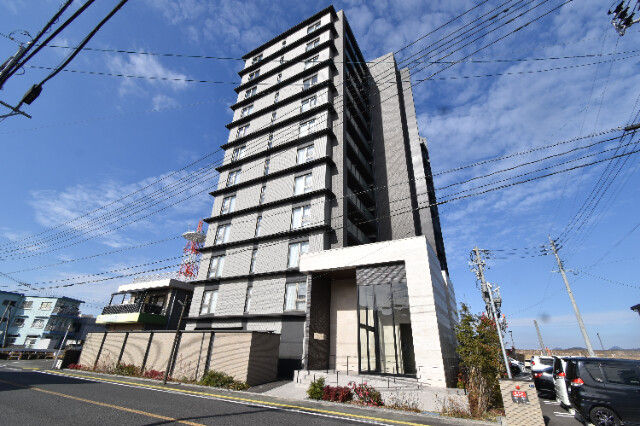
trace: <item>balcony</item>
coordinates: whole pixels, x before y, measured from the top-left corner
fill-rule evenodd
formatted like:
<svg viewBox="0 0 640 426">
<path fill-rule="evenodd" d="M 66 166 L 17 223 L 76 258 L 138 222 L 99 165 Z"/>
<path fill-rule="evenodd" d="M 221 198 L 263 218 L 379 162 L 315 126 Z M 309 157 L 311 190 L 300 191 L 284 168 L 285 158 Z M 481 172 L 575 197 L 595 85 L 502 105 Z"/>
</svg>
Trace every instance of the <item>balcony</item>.
<svg viewBox="0 0 640 426">
<path fill-rule="evenodd" d="M 97 317 L 96 323 L 103 324 L 143 323 L 148 324 L 164 324 L 167 318 L 163 313 L 163 307 L 158 305 L 145 303 L 126 303 L 128 304 L 110 305 L 103 308 L 102 314 Z"/>
<path fill-rule="evenodd" d="M 79 316 L 79 310 L 76 308 L 61 307 L 57 307 L 52 310 L 52 315 L 60 315 L 76 317 Z"/>
</svg>

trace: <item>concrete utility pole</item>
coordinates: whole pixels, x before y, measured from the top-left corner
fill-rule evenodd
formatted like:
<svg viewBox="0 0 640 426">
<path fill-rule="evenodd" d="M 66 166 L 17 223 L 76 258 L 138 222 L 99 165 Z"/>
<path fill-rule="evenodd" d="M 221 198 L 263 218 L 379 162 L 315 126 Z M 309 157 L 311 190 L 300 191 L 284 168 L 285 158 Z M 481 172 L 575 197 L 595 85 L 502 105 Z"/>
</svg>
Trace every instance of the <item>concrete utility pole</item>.
<svg viewBox="0 0 640 426">
<path fill-rule="evenodd" d="M 493 291 L 491 284 L 486 281 L 484 274 L 484 266 L 485 264 L 480 255 L 480 249 L 476 246 L 472 251 L 472 261 L 469 265 L 473 265 L 472 269 L 476 274 L 477 278 L 481 281 L 481 292 L 487 308 L 487 313 L 493 316 L 496 326 L 506 370 L 509 379 L 512 379 L 512 376 L 509 362 L 506 353 L 501 328 L 498 319 L 499 316 L 496 308 L 496 304 L 493 295 Z M 501 301 L 499 294 L 499 289 L 494 290 L 498 293 L 498 297 Z"/>
<path fill-rule="evenodd" d="M 605 355 L 606 357 L 606 351 L 600 336 L 598 331 L 597 333 L 596 333 L 601 345 L 604 357 Z"/>
<path fill-rule="evenodd" d="M 177 348 L 178 340 L 180 336 L 180 328 L 183 318 L 186 307 L 190 303 L 190 298 L 187 294 L 183 302 L 177 301 L 182 304 L 182 307 L 178 323 L 176 328 L 176 332 L 173 343 L 166 369 L 163 380 L 163 385 L 166 385 L 169 376 L 169 372 L 174 362 L 174 358 L 177 353 Z"/>
<path fill-rule="evenodd" d="M 595 356 L 589 337 L 587 333 L 580 313 L 567 278 L 565 272 L 562 262 L 559 257 L 555 243 L 549 235 L 549 240 L 554 254 L 556 258 L 559 269 L 562 276 L 568 293 L 579 325 L 581 331 L 586 345 L 589 356 Z"/>
<path fill-rule="evenodd" d="M 544 355 L 545 353 L 545 347 L 538 324 L 536 320 L 533 320 L 537 333 L 538 338 L 541 350 L 541 355 Z"/>
<path fill-rule="evenodd" d="M 8 330 L 9 323 L 10 317 L 10 307 L 12 303 L 11 301 L 8 301 L 7 305 L 0 320 L 0 325 L 4 319 L 5 321 L 5 317 L 6 315 L 6 320 L 5 329 L 4 333 L 2 337 L 2 343 L 1 347 L 3 348 L 5 347 Z M 9 315 L 7 315 L 7 312 L 9 312 Z"/>
</svg>

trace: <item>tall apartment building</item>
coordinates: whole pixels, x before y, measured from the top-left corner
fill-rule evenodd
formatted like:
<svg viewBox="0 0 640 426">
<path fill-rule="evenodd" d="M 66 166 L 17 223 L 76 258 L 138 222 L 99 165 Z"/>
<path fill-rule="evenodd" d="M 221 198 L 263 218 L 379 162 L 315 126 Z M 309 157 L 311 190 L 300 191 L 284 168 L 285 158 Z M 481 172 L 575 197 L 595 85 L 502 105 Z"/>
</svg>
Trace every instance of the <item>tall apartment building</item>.
<svg viewBox="0 0 640 426">
<path fill-rule="evenodd" d="M 222 166 L 217 168 L 220 174 L 207 234 L 200 270 L 188 318 L 187 329 L 235 329 L 272 331 L 281 334 L 280 369 L 282 373 L 303 367 L 342 369 L 349 363 L 350 371 L 418 375 L 419 356 L 414 356 L 412 342 L 429 336 L 411 328 L 409 305 L 412 297 L 409 262 L 401 249 L 374 264 L 367 263 L 387 242 L 405 239 L 404 247 L 421 246 L 423 285 L 434 289 L 411 306 L 428 305 L 422 311 L 433 311 L 436 332 L 445 342 L 438 346 L 442 371 L 454 369 L 452 326 L 455 319 L 455 295 L 448 279 L 445 253 L 435 200 L 426 144 L 419 135 L 408 70 L 398 70 L 393 53 L 366 63 L 343 12 L 330 6 L 243 56 L 245 61 L 231 123 Z M 368 323 L 365 316 L 386 311 L 381 300 L 363 290 L 369 276 L 394 281 L 395 305 L 387 307 L 398 314 L 389 322 L 394 338 L 381 337 L 385 326 L 382 317 Z M 349 311 L 344 323 L 352 327 L 341 331 L 336 323 L 336 312 Z M 303 270 L 301 262 L 323 252 L 336 267 L 313 258 Z M 339 350 L 336 335 L 353 343 L 347 350 Z M 338 268 L 337 252 L 354 261 Z M 396 354 L 383 362 L 382 352 Z"/>
</svg>

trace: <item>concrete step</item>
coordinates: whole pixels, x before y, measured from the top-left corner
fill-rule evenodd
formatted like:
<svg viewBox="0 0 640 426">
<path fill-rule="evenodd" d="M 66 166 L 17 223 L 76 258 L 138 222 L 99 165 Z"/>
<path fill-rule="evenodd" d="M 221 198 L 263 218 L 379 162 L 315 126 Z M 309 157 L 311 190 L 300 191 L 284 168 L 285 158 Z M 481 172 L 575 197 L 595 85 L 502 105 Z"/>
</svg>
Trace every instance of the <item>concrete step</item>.
<svg viewBox="0 0 640 426">
<path fill-rule="evenodd" d="M 347 386 L 350 382 L 354 382 L 358 384 L 365 383 L 381 390 L 387 389 L 400 390 L 417 390 L 426 387 L 415 378 L 371 375 L 357 375 L 339 371 L 313 370 L 299 370 L 294 373 L 294 382 L 300 384 L 309 385 L 315 380 L 321 377 L 325 377 L 325 384 L 333 386 Z"/>
</svg>

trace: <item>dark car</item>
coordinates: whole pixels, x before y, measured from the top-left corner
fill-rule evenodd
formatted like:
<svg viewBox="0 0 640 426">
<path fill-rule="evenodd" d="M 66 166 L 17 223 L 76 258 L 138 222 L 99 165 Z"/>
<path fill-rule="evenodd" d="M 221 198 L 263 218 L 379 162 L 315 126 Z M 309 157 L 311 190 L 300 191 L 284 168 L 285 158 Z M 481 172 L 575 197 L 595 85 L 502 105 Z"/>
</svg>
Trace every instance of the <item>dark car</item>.
<svg viewBox="0 0 640 426">
<path fill-rule="evenodd" d="M 536 389 L 539 393 L 546 394 L 550 396 L 555 396 L 555 389 L 552 372 L 553 372 L 553 358 L 546 356 L 533 356 L 531 362 L 531 373 Z"/>
<path fill-rule="evenodd" d="M 633 360 L 598 358 L 572 358 L 567 361 L 565 381 L 567 381 L 571 405 L 578 415 L 596 425 L 609 426 L 624 424 L 640 424 L 640 360 Z"/>
</svg>

